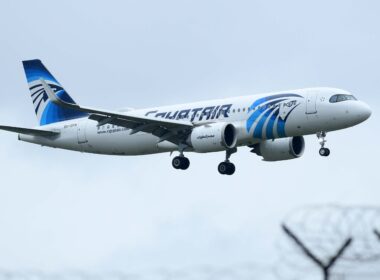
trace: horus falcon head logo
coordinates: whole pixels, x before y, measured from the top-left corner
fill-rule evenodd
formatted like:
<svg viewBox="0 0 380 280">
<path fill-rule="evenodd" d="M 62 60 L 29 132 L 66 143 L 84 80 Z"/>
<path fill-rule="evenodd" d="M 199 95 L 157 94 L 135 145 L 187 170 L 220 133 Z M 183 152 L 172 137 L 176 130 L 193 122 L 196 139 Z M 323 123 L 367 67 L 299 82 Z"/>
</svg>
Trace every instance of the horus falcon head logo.
<svg viewBox="0 0 380 280">
<path fill-rule="evenodd" d="M 249 107 L 248 113 L 251 114 L 248 118 L 246 124 L 246 129 L 249 134 L 253 130 L 253 137 L 256 138 L 272 139 L 278 137 L 286 137 L 285 127 L 286 121 L 291 113 L 300 103 L 300 101 L 303 97 L 300 95 L 292 93 L 284 93 L 264 97 L 257 100 Z"/>
</svg>

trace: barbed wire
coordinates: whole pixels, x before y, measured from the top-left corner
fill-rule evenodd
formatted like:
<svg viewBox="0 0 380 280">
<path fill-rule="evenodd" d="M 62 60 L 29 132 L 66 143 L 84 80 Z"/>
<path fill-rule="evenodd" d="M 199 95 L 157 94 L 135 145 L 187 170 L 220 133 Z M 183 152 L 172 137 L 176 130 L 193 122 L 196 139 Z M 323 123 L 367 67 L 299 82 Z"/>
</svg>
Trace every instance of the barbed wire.
<svg viewBox="0 0 380 280">
<path fill-rule="evenodd" d="M 380 207 L 354 206 L 321 205 L 300 207 L 285 217 L 284 224 L 289 228 L 316 257 L 324 263 L 328 263 L 337 251 L 348 239 L 352 239 L 352 241 L 340 257 L 333 269 L 335 277 L 344 278 L 344 275 L 350 275 L 357 274 L 364 275 L 364 272 L 369 278 L 376 274 L 378 280 L 380 276 L 380 237 L 376 234 L 380 232 Z M 280 239 L 276 244 L 280 256 L 275 269 L 275 273 L 279 279 L 321 279 L 321 270 L 311 258 L 306 257 L 305 251 L 285 234 L 282 234 Z"/>
</svg>

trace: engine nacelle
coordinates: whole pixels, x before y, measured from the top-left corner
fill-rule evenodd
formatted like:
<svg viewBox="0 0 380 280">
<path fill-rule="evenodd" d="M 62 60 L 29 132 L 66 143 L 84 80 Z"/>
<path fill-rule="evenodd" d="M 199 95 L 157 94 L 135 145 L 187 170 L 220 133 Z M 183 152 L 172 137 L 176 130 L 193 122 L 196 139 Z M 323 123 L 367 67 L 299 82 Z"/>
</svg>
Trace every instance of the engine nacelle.
<svg viewBox="0 0 380 280">
<path fill-rule="evenodd" d="M 282 138 L 274 140 L 267 140 L 254 145 L 253 148 L 254 148 L 251 152 L 255 153 L 260 156 L 262 156 L 264 161 L 276 161 L 287 160 L 302 157 L 305 147 L 305 142 L 303 136 L 298 136 L 296 137 Z"/>
<path fill-rule="evenodd" d="M 208 152 L 213 152 L 225 150 L 229 148 L 234 148 L 236 144 L 237 140 L 237 134 L 234 125 L 226 123 L 220 122 L 222 123 L 216 123 L 203 125 L 198 127 L 194 128 L 187 142 L 192 146 L 195 152 L 203 153 Z"/>
</svg>

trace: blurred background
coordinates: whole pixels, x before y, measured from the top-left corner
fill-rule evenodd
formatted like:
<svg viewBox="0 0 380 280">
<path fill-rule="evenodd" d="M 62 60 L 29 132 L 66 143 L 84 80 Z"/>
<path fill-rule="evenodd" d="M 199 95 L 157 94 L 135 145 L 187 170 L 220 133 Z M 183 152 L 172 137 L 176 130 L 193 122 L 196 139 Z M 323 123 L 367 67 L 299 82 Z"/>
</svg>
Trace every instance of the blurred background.
<svg viewBox="0 0 380 280">
<path fill-rule="evenodd" d="M 294 266 L 282 268 L 283 258 L 290 246 L 297 263 L 308 260 L 296 244 L 283 231 L 280 224 L 287 223 L 323 259 L 328 260 L 335 251 L 317 247 L 315 239 L 307 237 L 320 232 L 303 225 L 310 220 L 308 215 L 300 221 L 290 218 L 293 212 L 310 205 L 344 205 L 332 211 L 339 214 L 341 207 L 375 207 L 380 205 L 380 194 L 377 172 L 380 153 L 376 143 L 380 135 L 378 124 L 380 56 L 380 3 L 373 1 L 208 1 L 18 1 L 2 0 L 0 4 L 0 80 L 1 84 L 0 123 L 27 127 L 37 126 L 21 60 L 40 58 L 79 104 L 95 107 L 114 109 L 125 107 L 139 108 L 315 86 L 330 86 L 346 89 L 370 105 L 373 111 L 371 118 L 360 126 L 327 134 L 327 146 L 332 150 L 329 159 L 318 156 L 319 147 L 315 136 L 307 136 L 305 156 L 297 160 L 274 163 L 263 162 L 247 148 L 242 148 L 231 157 L 238 170 L 234 176 L 219 176 L 216 167 L 225 154 L 188 155 L 192 166 L 185 172 L 173 170 L 169 154 L 135 157 L 119 157 L 92 155 L 40 147 L 17 141 L 16 134 L 0 133 L 0 277 L 83 277 L 100 278 L 123 277 L 149 279 L 279 279 L 323 279 L 319 268 L 308 262 L 309 268 Z M 335 279 L 367 279 L 380 274 L 364 275 L 337 269 Z M 365 243 L 375 248 L 373 229 L 378 223 L 373 218 L 358 238 L 371 238 Z M 330 243 L 340 247 L 351 231 L 334 229 Z M 325 206 L 316 212 L 323 217 Z M 356 217 L 350 225 L 361 219 Z"/>
</svg>

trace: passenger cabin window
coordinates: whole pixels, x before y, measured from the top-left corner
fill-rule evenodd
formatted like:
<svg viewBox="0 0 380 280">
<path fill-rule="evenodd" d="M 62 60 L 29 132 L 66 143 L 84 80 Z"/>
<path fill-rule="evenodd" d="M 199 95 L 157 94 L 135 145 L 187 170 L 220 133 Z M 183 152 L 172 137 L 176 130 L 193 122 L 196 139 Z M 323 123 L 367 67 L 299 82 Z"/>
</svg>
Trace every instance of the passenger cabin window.
<svg viewBox="0 0 380 280">
<path fill-rule="evenodd" d="M 333 95 L 329 100 L 330 103 L 335 103 L 344 101 L 349 100 L 357 100 L 353 95 L 341 94 L 336 94 L 338 95 Z"/>
</svg>

